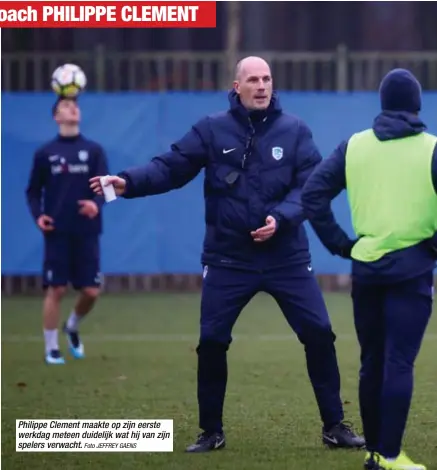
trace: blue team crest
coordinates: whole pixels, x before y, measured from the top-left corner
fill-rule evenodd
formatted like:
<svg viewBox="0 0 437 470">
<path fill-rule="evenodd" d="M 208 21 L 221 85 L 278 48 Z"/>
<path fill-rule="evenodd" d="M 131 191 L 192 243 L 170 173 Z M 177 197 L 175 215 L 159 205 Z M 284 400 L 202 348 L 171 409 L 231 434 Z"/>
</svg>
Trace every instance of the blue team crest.
<svg viewBox="0 0 437 470">
<path fill-rule="evenodd" d="M 283 148 L 281 147 L 273 147 L 272 150 L 272 156 L 275 160 L 279 160 L 283 158 Z"/>
<path fill-rule="evenodd" d="M 88 160 L 88 151 L 84 150 L 82 150 L 78 152 L 78 157 L 80 161 L 84 162 Z"/>
</svg>

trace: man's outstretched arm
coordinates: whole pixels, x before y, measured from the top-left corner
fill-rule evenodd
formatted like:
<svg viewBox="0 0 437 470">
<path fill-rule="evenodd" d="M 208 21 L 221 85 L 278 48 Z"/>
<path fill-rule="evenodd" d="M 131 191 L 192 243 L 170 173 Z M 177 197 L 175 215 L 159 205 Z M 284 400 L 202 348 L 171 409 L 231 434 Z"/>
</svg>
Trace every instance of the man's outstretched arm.
<svg viewBox="0 0 437 470">
<path fill-rule="evenodd" d="M 178 141 L 171 145 L 170 151 L 154 158 L 146 165 L 125 170 L 117 175 L 127 181 L 126 182 L 125 192 L 121 195 L 126 198 L 134 198 L 165 193 L 174 189 L 181 188 L 195 178 L 206 164 L 208 150 L 205 142 L 205 138 L 208 134 L 208 123 L 206 118 L 198 123 L 184 136 Z"/>
</svg>

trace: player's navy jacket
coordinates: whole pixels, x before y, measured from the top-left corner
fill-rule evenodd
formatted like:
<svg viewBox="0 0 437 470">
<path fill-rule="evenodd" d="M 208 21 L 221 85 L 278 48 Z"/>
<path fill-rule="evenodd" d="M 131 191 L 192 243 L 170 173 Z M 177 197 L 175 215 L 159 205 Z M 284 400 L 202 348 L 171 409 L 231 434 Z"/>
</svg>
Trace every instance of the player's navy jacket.
<svg viewBox="0 0 437 470">
<path fill-rule="evenodd" d="M 101 146 L 80 135 L 73 137 L 58 136 L 37 150 L 34 156 L 33 164 L 26 192 L 29 208 L 35 220 L 42 214 L 46 214 L 54 219 L 54 226 L 57 233 L 100 234 L 102 229 L 101 214 L 92 219 L 80 214 L 78 200 L 94 200 L 100 209 L 105 199 L 95 195 L 89 186 L 89 177 L 108 174 L 108 169 L 106 157 Z"/>
<path fill-rule="evenodd" d="M 313 141 L 309 128 L 299 119 L 282 111 L 278 97 L 275 93 L 267 111 L 248 112 L 241 104 L 235 92 L 230 92 L 230 107 L 228 111 L 203 118 L 180 140 L 173 144 L 169 152 L 155 158 L 145 166 L 124 171 L 119 175 L 127 180 L 126 198 L 160 194 L 183 186 L 196 177 L 201 170 L 205 169 L 204 189 L 206 230 L 202 262 L 208 264 L 259 270 L 294 263 L 309 262 L 308 240 L 302 223 L 305 219 L 300 202 L 301 189 L 309 175 L 320 161 L 321 157 Z M 260 243 L 253 242 L 250 232 L 264 226 L 267 215 L 273 215 L 278 223 L 278 230 L 270 240 Z"/>
<path fill-rule="evenodd" d="M 311 219 L 313 228 L 318 232 L 322 234 L 321 238 L 326 247 L 334 254 L 338 254 L 341 250 L 351 245 L 351 241 L 347 235 L 336 222 L 329 207 L 331 202 L 342 190 L 346 189 L 346 160 L 347 142 L 343 142 L 326 161 L 326 162 L 315 171 L 305 188 L 302 197 L 307 215 Z M 362 282 L 368 281 L 374 283 L 386 281 L 396 282 L 415 277 L 433 269 L 437 258 L 437 253 L 432 248 L 437 246 L 437 235 L 435 240 L 428 240 L 409 248 L 393 252 L 388 254 L 378 261 L 370 263 L 353 262 L 353 277 L 359 277 Z M 373 130 L 378 139 L 383 141 L 411 136 L 426 131 L 426 126 L 417 115 L 400 111 L 384 111 L 376 117 L 373 124 Z M 437 146 L 433 155 L 431 170 L 433 185 L 437 193 Z"/>
</svg>

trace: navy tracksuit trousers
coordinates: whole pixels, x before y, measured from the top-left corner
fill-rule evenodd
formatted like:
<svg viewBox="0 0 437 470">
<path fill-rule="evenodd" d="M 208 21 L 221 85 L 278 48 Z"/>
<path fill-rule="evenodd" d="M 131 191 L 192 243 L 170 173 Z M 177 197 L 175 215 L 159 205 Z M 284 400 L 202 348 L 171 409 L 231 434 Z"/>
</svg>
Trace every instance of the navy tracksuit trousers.
<svg viewBox="0 0 437 470">
<path fill-rule="evenodd" d="M 359 392 L 361 413 L 367 450 L 377 452 L 388 458 L 396 458 L 400 452 L 413 392 L 413 369 L 432 310 L 433 284 L 433 271 L 429 272 L 409 280 L 392 284 L 377 284 L 353 282 L 352 295 L 356 330 L 361 349 L 361 364 Z"/>
<path fill-rule="evenodd" d="M 328 429 L 344 419 L 340 393 L 340 379 L 334 342 L 335 338 L 325 304 L 314 274 L 308 264 L 298 266 L 291 266 L 261 273 L 211 266 L 205 269 L 201 302 L 200 339 L 197 349 L 198 357 L 198 383 L 199 427 L 208 433 L 221 431 L 223 426 L 222 415 L 227 382 L 227 351 L 232 340 L 232 329 L 241 311 L 257 293 L 263 291 L 272 295 L 277 302 L 287 321 L 305 348 L 308 373 L 314 390 L 324 428 Z"/>
</svg>

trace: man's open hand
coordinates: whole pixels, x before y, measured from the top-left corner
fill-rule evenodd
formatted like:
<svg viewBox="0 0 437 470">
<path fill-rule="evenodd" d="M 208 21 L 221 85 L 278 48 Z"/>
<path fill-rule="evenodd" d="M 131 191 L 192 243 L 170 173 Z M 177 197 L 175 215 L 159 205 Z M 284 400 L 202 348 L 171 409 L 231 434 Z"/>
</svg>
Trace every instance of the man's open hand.
<svg viewBox="0 0 437 470">
<path fill-rule="evenodd" d="M 268 216 L 266 219 L 266 225 L 256 230 L 251 232 L 251 236 L 252 236 L 255 242 L 263 242 L 267 240 L 273 236 L 276 231 L 277 227 L 277 223 L 274 217 Z"/>
</svg>

